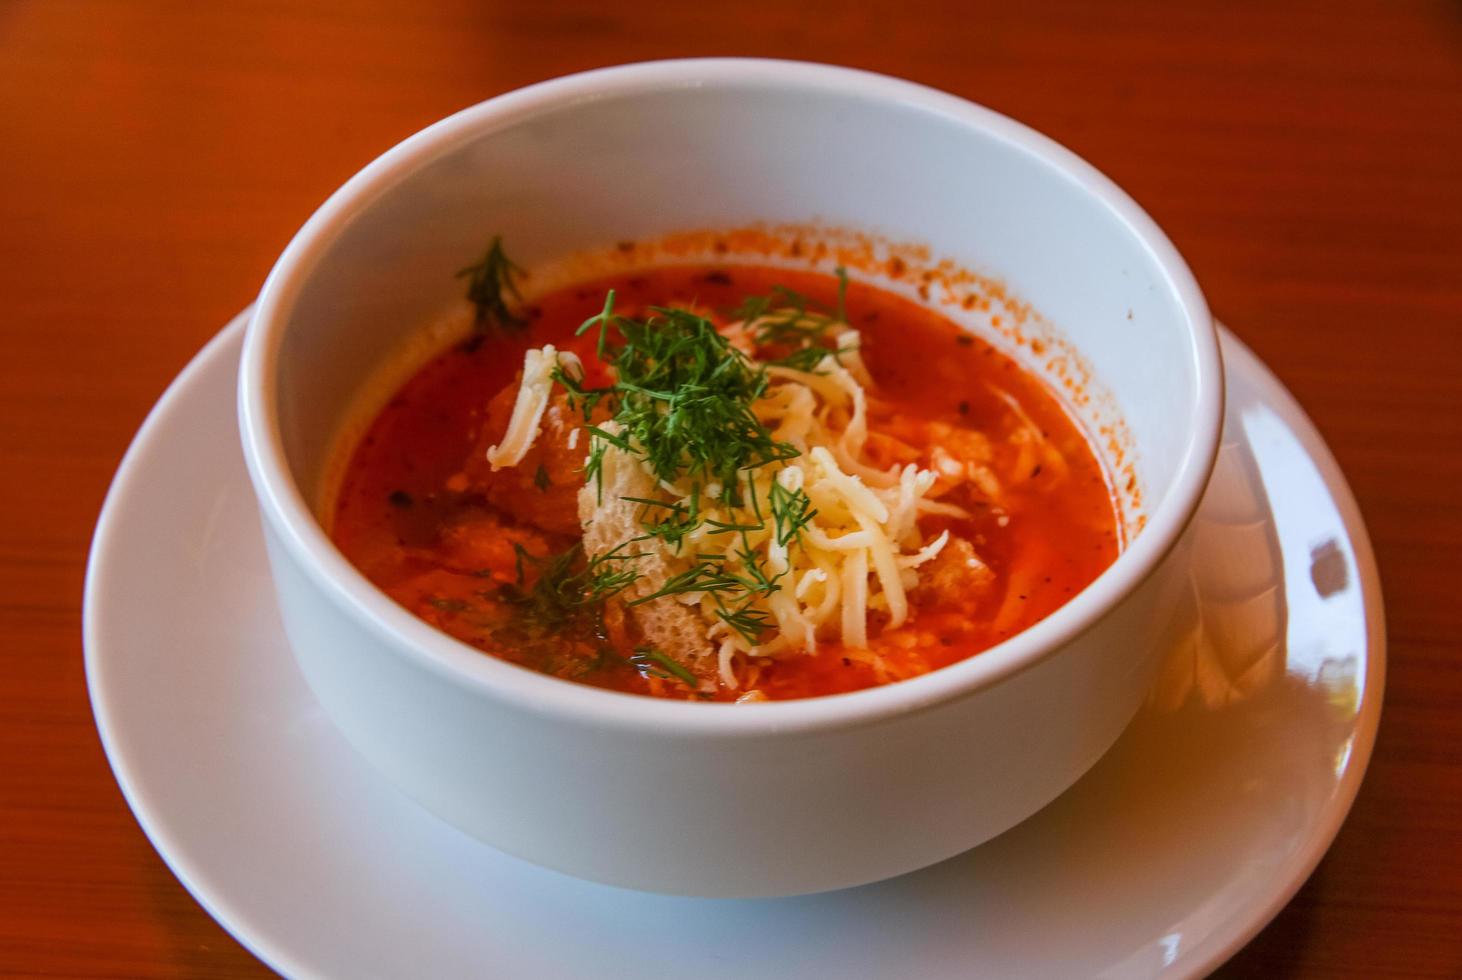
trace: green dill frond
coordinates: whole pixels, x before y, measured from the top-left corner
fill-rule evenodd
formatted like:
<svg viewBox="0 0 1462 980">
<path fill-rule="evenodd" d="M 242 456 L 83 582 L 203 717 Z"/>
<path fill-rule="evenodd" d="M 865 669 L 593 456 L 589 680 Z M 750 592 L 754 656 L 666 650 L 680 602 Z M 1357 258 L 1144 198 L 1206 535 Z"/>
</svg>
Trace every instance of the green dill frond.
<svg viewBox="0 0 1462 980">
<path fill-rule="evenodd" d="M 692 486 L 692 492 L 688 503 L 663 501 L 646 498 L 625 496 L 620 499 L 642 505 L 639 520 L 646 533 L 634 540 L 657 539 L 663 541 L 673 552 L 680 552 L 685 537 L 704 524 L 700 515 L 700 488 L 697 484 Z"/>
<path fill-rule="evenodd" d="M 587 410 L 603 401 L 610 405 L 618 431 L 612 434 L 599 426 L 588 427 L 594 438 L 641 457 L 658 480 L 671 483 L 685 477 L 702 487 L 719 484 L 723 501 L 739 504 L 741 470 L 798 455 L 794 447 L 776 441 L 751 409 L 769 385 L 764 370 L 727 342 L 710 321 L 680 308 L 654 307 L 647 318 L 639 319 L 614 314 L 612 292 L 601 313 L 584 321 L 579 333 L 598 327 L 600 356 L 614 369 L 615 381 L 611 388 L 591 391 L 569 387 L 570 397 Z M 597 477 L 602 468 L 602 446 L 598 457 L 591 451 L 585 478 Z"/>
<path fill-rule="evenodd" d="M 741 578 L 727 572 L 722 562 L 701 562 L 686 570 L 671 576 L 655 592 L 633 599 L 625 604 L 629 607 L 638 606 L 663 597 L 693 593 L 717 593 L 743 591 L 746 585 Z"/>
<path fill-rule="evenodd" d="M 783 486 L 779 480 L 772 480 L 769 496 L 769 504 L 774 524 L 776 541 L 784 547 L 795 539 L 817 513 L 804 489 L 789 490 Z"/>
<path fill-rule="evenodd" d="M 603 602 L 626 589 L 638 579 L 639 573 L 631 567 L 613 563 L 631 561 L 644 555 L 623 553 L 627 542 L 611 551 L 585 560 L 582 547 L 578 544 L 556 555 L 540 558 L 515 543 L 516 582 L 500 586 L 499 593 L 504 600 L 515 606 L 526 621 L 541 629 L 554 629 L 584 614 L 597 617 L 602 611 Z M 537 574 L 532 583 L 528 583 L 530 566 Z"/>
<path fill-rule="evenodd" d="M 731 315 L 755 326 L 753 340 L 759 347 L 792 348 L 789 352 L 766 363 L 813 373 L 825 356 L 835 356 L 845 352 L 828 346 L 828 335 L 832 328 L 847 324 L 846 303 L 847 277 L 845 268 L 836 269 L 838 280 L 838 298 L 835 306 L 830 307 L 787 287 L 774 285 L 768 295 L 747 297 Z"/>
<path fill-rule="evenodd" d="M 698 685 L 697 679 L 688 669 L 657 649 L 649 647 L 640 647 L 627 659 L 644 676 L 672 677 L 693 688 Z"/>
<path fill-rule="evenodd" d="M 517 280 L 524 271 L 508 258 L 502 246 L 501 236 L 495 236 L 482 260 L 457 272 L 455 277 L 468 279 L 466 298 L 476 306 L 475 326 L 480 332 L 494 326 L 499 329 L 520 329 L 527 325 L 527 320 L 513 312 L 506 297 L 510 295 L 515 302 L 522 299 L 517 287 Z"/>
<path fill-rule="evenodd" d="M 756 645 L 760 640 L 761 634 L 772 625 L 766 613 L 752 607 L 748 604 L 733 610 L 721 609 L 717 611 L 717 616 L 744 637 L 749 644 Z"/>
</svg>

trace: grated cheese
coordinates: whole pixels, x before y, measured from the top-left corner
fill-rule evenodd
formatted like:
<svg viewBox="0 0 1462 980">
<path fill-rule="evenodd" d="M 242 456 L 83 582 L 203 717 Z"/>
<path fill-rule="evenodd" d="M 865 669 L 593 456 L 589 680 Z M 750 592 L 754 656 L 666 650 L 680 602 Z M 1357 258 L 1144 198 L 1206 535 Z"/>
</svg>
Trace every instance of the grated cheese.
<svg viewBox="0 0 1462 980">
<path fill-rule="evenodd" d="M 557 352 L 551 344 L 539 349 L 530 349 L 525 353 L 522 377 L 508 426 L 501 442 L 487 449 L 486 455 L 493 471 L 517 465 L 523 458 L 539 434 L 542 418 L 550 398 L 552 383 L 552 373 L 559 360 Z"/>
</svg>

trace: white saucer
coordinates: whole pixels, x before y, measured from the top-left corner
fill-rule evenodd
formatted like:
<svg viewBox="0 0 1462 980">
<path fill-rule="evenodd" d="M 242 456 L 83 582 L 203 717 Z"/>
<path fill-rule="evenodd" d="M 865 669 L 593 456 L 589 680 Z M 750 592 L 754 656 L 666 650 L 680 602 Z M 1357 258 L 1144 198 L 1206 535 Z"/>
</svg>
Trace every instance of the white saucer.
<svg viewBox="0 0 1462 980">
<path fill-rule="evenodd" d="M 996 840 L 931 869 L 872 886 L 804 898 L 757 901 L 675 899 L 585 883 L 519 862 L 455 831 L 398 794 L 353 753 L 315 704 L 282 638 L 236 429 L 235 378 L 244 314 L 205 348 L 162 398 L 127 453 L 103 510 L 91 554 L 85 602 L 86 669 L 99 730 L 121 788 L 149 838 L 189 891 L 238 939 L 273 968 L 293 977 L 833 977 L 1132 977 L 1205 975 L 1244 944 L 1285 904 L 1319 861 L 1349 809 L 1373 746 L 1383 689 L 1384 629 L 1374 559 L 1355 504 L 1331 455 L 1297 405 L 1252 353 L 1225 332 L 1230 400 L 1220 467 L 1200 515 L 1191 639 L 1174 653 L 1153 700 L 1104 760 L 1050 807 Z"/>
</svg>

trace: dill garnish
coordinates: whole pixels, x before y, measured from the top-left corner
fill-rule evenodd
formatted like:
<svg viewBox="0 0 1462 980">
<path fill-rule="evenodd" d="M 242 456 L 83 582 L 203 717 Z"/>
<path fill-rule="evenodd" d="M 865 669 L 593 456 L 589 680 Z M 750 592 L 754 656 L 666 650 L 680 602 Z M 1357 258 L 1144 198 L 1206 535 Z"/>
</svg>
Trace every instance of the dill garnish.
<svg viewBox="0 0 1462 980">
<path fill-rule="evenodd" d="M 514 313 L 509 306 L 504 294 L 508 294 L 515 300 L 521 299 L 516 283 L 523 270 L 509 259 L 502 248 L 501 236 L 495 236 L 482 260 L 457 272 L 456 278 L 468 277 L 467 299 L 476 306 L 475 328 L 480 331 L 493 327 L 500 329 L 519 329 L 527 325 L 527 320 Z"/>
<path fill-rule="evenodd" d="M 649 647 L 639 647 L 628 659 L 631 665 L 635 667 L 642 675 L 666 678 L 672 677 L 693 688 L 697 686 L 697 680 L 692 673 L 676 661 L 660 651 Z"/>
<path fill-rule="evenodd" d="M 657 539 L 663 541 L 673 552 L 680 553 L 684 537 L 704 524 L 700 516 L 700 485 L 694 484 L 688 502 L 666 501 L 624 495 L 621 499 L 642 505 L 639 520 L 646 533 L 635 540 Z"/>
<path fill-rule="evenodd" d="M 722 608 L 717 610 L 717 615 L 732 628 L 742 635 L 753 646 L 759 642 L 763 631 L 771 626 L 767 613 L 756 609 L 748 603 L 734 610 Z"/>
<path fill-rule="evenodd" d="M 765 529 L 765 522 L 738 528 L 742 546 L 730 555 L 699 553 L 693 556 L 694 564 L 685 570 L 670 576 L 653 592 L 626 602 L 628 608 L 665 597 L 695 593 L 709 596 L 716 606 L 715 615 L 754 645 L 759 642 L 761 633 L 771 625 L 766 614 L 752 606 L 754 602 L 779 590 L 785 572 L 769 573 L 768 564 L 750 543 L 746 531 Z M 720 522 L 706 521 L 711 527 Z"/>
<path fill-rule="evenodd" d="M 818 512 L 812 508 L 812 502 L 803 489 L 789 490 L 775 479 L 771 485 L 769 497 L 769 508 L 772 514 L 775 527 L 775 534 L 778 544 L 785 546 L 797 537 L 803 527 L 807 525 Z"/>
<path fill-rule="evenodd" d="M 805 346 L 796 349 L 787 354 L 766 362 L 769 364 L 809 373 L 822 373 L 817 370 L 825 358 L 848 352 L 851 348 L 832 349 L 817 343 L 810 343 Z"/>
<path fill-rule="evenodd" d="M 773 285 L 768 295 L 746 297 L 731 315 L 755 327 L 753 340 L 759 347 L 791 348 L 787 352 L 766 362 L 772 365 L 787 367 L 806 372 L 813 372 L 825 357 L 845 352 L 828 346 L 827 335 L 834 326 L 846 325 L 846 294 L 848 279 L 845 268 L 836 269 L 838 280 L 838 298 L 835 307 L 829 307 L 785 286 Z"/>
<path fill-rule="evenodd" d="M 622 563 L 642 556 L 622 553 L 623 545 L 610 552 L 585 560 L 582 546 L 577 544 L 563 552 L 544 558 L 534 556 L 515 543 L 516 581 L 499 587 L 499 596 L 517 608 L 523 619 L 534 626 L 550 630 L 557 628 L 586 613 L 596 621 L 602 614 L 602 602 L 622 591 L 636 580 L 637 574 Z M 538 573 L 531 585 L 527 581 L 530 566 Z"/>
<path fill-rule="evenodd" d="M 594 439 L 585 471 L 586 481 L 599 478 L 605 444 L 639 456 L 658 480 L 671 483 L 685 476 L 704 488 L 716 485 L 723 503 L 740 505 L 741 471 L 800 455 L 792 445 L 776 441 L 750 407 L 766 392 L 768 381 L 764 369 L 730 344 L 708 320 L 683 309 L 655 306 L 644 320 L 616 314 L 612 290 L 601 313 L 587 320 L 578 330 L 579 335 L 598 327 L 598 355 L 615 370 L 615 382 L 606 388 L 588 389 L 566 371 L 558 369 L 554 378 L 568 390 L 570 402 L 589 416 L 601 402 L 611 406 L 617 431 L 611 432 L 600 426 L 586 426 Z"/>
<path fill-rule="evenodd" d="M 476 593 L 486 599 L 496 600 L 505 608 L 498 614 L 491 602 L 480 610 L 432 604 L 447 611 L 470 611 L 479 613 L 474 623 L 488 632 L 514 660 L 555 676 L 577 678 L 625 665 L 625 658 L 615 650 L 606 621 L 606 600 L 633 582 L 636 577 L 624 562 L 641 556 L 622 553 L 624 549 L 586 560 L 580 544 L 560 553 L 539 557 L 515 545 L 516 580 Z"/>
</svg>

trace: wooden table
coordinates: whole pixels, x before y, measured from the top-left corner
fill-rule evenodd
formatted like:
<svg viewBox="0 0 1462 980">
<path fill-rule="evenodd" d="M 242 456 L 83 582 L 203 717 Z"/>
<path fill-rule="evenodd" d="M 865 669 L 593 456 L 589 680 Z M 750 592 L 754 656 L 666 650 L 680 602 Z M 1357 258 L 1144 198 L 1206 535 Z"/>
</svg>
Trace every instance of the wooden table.
<svg viewBox="0 0 1462 980">
<path fill-rule="evenodd" d="M 1069 3 L 699 4 L 666 2 L 269 4 L 11 2 L 0 7 L 0 285 L 5 308 L 0 366 L 0 665 L 0 843 L 0 974 L 130 977 L 243 977 L 269 972 L 210 920 L 166 870 L 127 811 L 100 750 L 83 684 L 79 602 L 89 536 L 111 474 L 148 407 L 196 350 L 252 297 L 285 241 L 333 187 L 389 145 L 448 112 L 528 82 L 603 64 L 678 55 L 751 54 L 835 61 L 909 77 L 977 100 L 1044 130 L 1106 171 L 1152 212 L 1191 262 L 1215 309 L 1267 361 L 1313 415 L 1348 474 L 1374 535 L 1389 607 L 1391 673 L 1378 749 L 1353 813 L 1323 864 L 1290 905 L 1222 976 L 1462 977 L 1462 576 L 1462 72 L 1462 9 L 1454 3 Z"/>
</svg>

